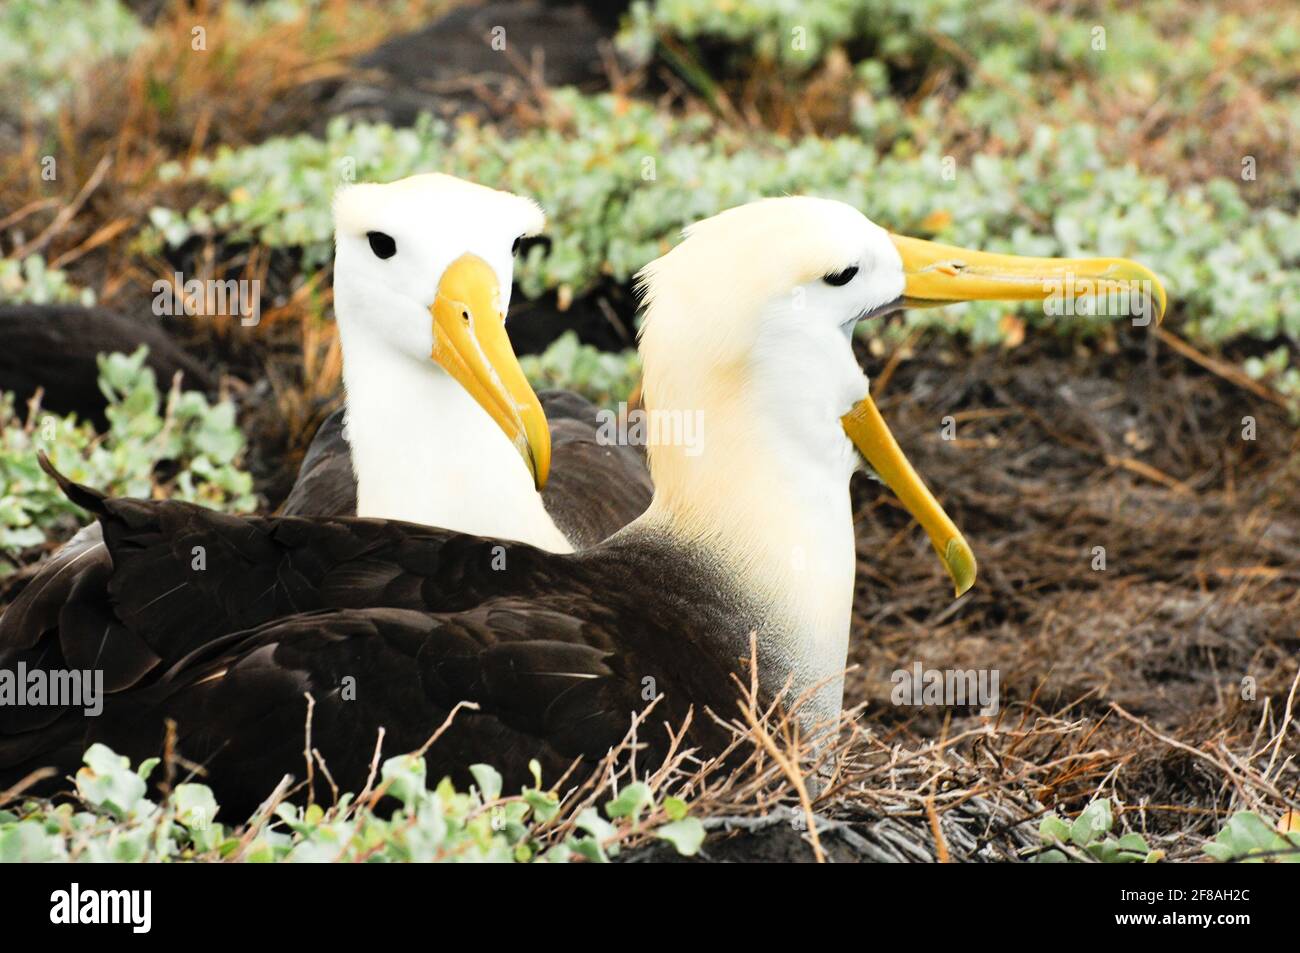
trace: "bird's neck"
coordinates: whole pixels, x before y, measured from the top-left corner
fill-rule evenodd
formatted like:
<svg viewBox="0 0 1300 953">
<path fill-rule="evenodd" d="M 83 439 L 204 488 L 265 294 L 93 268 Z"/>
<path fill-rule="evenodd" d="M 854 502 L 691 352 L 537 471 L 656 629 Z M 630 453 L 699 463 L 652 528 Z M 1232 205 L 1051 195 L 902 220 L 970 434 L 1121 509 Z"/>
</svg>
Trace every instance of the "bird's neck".
<svg viewBox="0 0 1300 953">
<path fill-rule="evenodd" d="M 448 375 L 431 363 L 397 357 L 363 334 L 348 334 L 346 322 L 340 322 L 345 356 L 343 372 L 347 404 L 346 429 L 358 486 L 358 516 L 405 520 L 473 534 L 522 541 L 558 553 L 572 548 L 548 515 L 525 464 L 514 447 L 482 408 Z"/>
<path fill-rule="evenodd" d="M 736 631 L 722 634 L 727 645 L 747 657 L 750 630 L 757 630 L 762 683 L 769 692 L 778 690 L 790 679 L 790 700 L 813 691 L 801 713 L 810 724 L 837 716 L 841 708 L 855 576 L 855 543 L 848 485 L 856 461 L 843 451 L 844 437 L 813 418 L 762 427 L 763 411 L 741 393 L 719 398 L 717 389 L 703 416 L 706 423 L 750 421 L 753 426 L 706 427 L 697 453 L 680 446 L 651 446 L 650 459 L 656 497 L 635 530 L 671 538 L 676 546 L 693 553 L 694 564 L 717 567 L 716 577 L 748 610 L 735 613 Z"/>
</svg>

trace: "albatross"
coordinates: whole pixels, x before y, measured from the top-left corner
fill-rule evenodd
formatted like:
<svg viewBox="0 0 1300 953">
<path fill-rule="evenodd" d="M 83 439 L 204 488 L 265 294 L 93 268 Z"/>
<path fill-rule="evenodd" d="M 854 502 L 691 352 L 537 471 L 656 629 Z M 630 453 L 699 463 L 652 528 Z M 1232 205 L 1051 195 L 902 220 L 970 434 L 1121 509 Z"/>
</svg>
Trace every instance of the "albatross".
<svg viewBox="0 0 1300 953">
<path fill-rule="evenodd" d="M 810 723 L 836 717 L 841 708 L 856 566 L 849 478 L 863 463 L 876 471 L 925 531 L 960 595 L 973 584 L 977 567 L 970 546 L 910 465 L 876 409 L 850 341 L 856 323 L 902 306 L 985 298 L 1046 299 L 1067 277 L 1098 291 L 1145 282 L 1163 312 L 1164 294 L 1151 271 L 1122 259 L 1029 259 L 973 252 L 891 235 L 846 204 L 812 197 L 787 197 L 746 204 L 692 226 L 680 244 L 643 270 L 644 317 L 640 340 L 647 412 L 702 413 L 709 421 L 704 445 L 688 448 L 660 438 L 648 446 L 655 496 L 642 516 L 598 546 L 572 553 L 389 520 L 234 517 L 178 502 L 114 499 L 59 478 L 69 497 L 98 516 L 112 560 L 107 599 L 77 607 L 54 634 L 28 631 L 0 646 L 0 665 L 103 668 L 107 691 L 102 714 L 88 719 L 79 708 L 0 709 L 0 786 L 46 764 L 71 772 L 88 744 L 99 740 L 136 759 L 157 754 L 171 718 L 182 754 L 201 764 L 231 818 L 255 808 L 286 772 L 301 774 L 306 693 L 316 701 L 310 735 L 342 790 L 363 785 L 381 727 L 386 754 L 418 749 L 462 700 L 478 707 L 461 710 L 425 755 L 430 773 L 464 779 L 470 762 L 492 762 L 513 786 L 527 782 L 532 758 L 551 779 L 576 761 L 592 766 L 625 735 L 631 716 L 658 699 L 654 722 L 638 732 L 646 764 L 664 757 L 670 727 L 705 708 L 729 717 L 754 635 L 762 701 L 808 699 L 797 714 Z M 708 754 L 728 739 L 712 718 L 695 717 L 687 741 Z M 195 546 L 206 554 L 202 570 L 194 567 Z"/>
<path fill-rule="evenodd" d="M 346 407 L 325 422 L 308 452 L 283 514 L 390 518 L 527 542 L 558 553 L 600 541 L 638 516 L 649 501 L 649 478 L 642 455 L 634 448 L 597 440 L 596 407 L 575 394 L 555 390 L 539 400 L 526 381 L 503 325 L 510 301 L 514 252 L 545 228 L 544 213 L 533 200 L 442 174 L 423 174 L 386 184 L 362 183 L 341 189 L 334 201 L 335 241 L 334 301 L 342 348 Z M 558 477 L 543 495 L 550 473 Z"/>
<path fill-rule="evenodd" d="M 638 517 L 650 500 L 650 479 L 643 454 L 635 447 L 600 439 L 596 407 L 579 395 L 559 390 L 536 395 L 524 377 L 504 326 L 512 288 L 513 257 L 521 243 L 543 232 L 545 213 L 531 199 L 434 172 L 387 183 L 362 183 L 341 188 L 335 199 L 334 301 L 342 348 L 346 406 L 327 419 L 314 438 L 282 510 L 285 515 L 391 518 L 522 541 L 559 553 L 598 542 Z M 0 619 L 0 646 L 15 627 L 54 629 L 74 592 L 80 600 L 112 567 L 98 523 L 85 527 L 47 562 Z"/>
</svg>

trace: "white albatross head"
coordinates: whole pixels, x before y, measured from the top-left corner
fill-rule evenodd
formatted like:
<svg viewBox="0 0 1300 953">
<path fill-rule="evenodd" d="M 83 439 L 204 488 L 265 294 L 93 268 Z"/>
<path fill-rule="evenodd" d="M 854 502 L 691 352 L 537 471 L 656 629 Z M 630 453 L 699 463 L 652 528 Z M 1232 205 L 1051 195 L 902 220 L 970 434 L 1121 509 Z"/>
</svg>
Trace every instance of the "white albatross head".
<svg viewBox="0 0 1300 953">
<path fill-rule="evenodd" d="M 550 437 L 544 413 L 520 368 L 504 328 L 512 284 L 513 252 L 521 239 L 538 234 L 546 222 L 541 208 L 528 199 L 442 174 L 421 174 L 388 184 L 366 183 L 344 187 L 335 196 L 335 305 L 345 353 L 345 376 L 355 379 L 366 369 L 398 386 L 403 370 L 449 374 L 498 426 L 526 464 L 537 489 L 545 485 L 550 462 Z"/>
</svg>

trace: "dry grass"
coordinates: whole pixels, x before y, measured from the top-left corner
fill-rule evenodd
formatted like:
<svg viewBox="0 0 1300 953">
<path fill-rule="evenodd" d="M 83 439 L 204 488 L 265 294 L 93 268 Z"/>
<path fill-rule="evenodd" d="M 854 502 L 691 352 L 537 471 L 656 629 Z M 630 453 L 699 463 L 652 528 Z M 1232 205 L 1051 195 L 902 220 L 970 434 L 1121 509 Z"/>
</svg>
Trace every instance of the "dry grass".
<svg viewBox="0 0 1300 953">
<path fill-rule="evenodd" d="M 166 5 L 143 44 L 125 62 L 102 64 L 50 122 L 28 116 L 19 139 L 0 151 L 0 209 L 13 210 L 0 217 L 0 255 L 43 254 L 51 265 L 69 270 L 74 284 L 95 288 L 100 303 L 126 313 L 148 314 L 155 280 L 169 280 L 179 270 L 188 278 L 258 280 L 271 298 L 256 329 L 241 328 L 229 317 L 211 317 L 172 330 L 185 342 L 246 379 L 271 378 L 279 406 L 277 439 L 290 445 L 307 439 L 328 411 L 338 389 L 340 360 L 333 323 L 324 320 L 330 297 L 319 279 L 300 283 L 293 262 L 257 248 L 225 248 L 197 240 L 180 252 L 184 262 L 154 255 L 135 241 L 154 206 L 188 208 L 202 196 L 193 186 L 160 182 L 157 172 L 164 163 L 190 159 L 219 145 L 239 146 L 301 127 L 314 116 L 313 85 L 343 75 L 351 58 L 393 34 L 425 22 L 432 12 L 452 5 L 446 0 L 413 0 L 395 10 L 391 2 L 334 0 L 316 13 L 251 31 L 230 5 L 198 0 Z M 45 181 L 41 157 L 56 156 L 56 179 Z M 193 49 L 199 24 L 205 50 Z"/>
<path fill-rule="evenodd" d="M 641 779 L 657 793 L 657 803 L 670 794 L 686 799 L 714 836 L 705 844 L 704 859 L 919 862 L 1029 861 L 1044 848 L 1036 833 L 1039 819 L 1051 809 L 1072 813 L 1094 797 L 1110 797 L 1117 819 L 1115 833 L 1139 832 L 1170 861 L 1205 861 L 1201 848 L 1233 811 L 1252 810 L 1271 820 L 1298 807 L 1294 708 L 1298 674 L 1280 706 L 1265 701 L 1253 732 L 1242 736 L 1223 730 L 1187 744 L 1114 704 L 1101 715 L 1084 714 L 1076 704 L 1048 714 L 1034 698 L 1010 702 L 995 718 L 945 718 L 937 731 L 916 732 L 911 724 L 886 725 L 859 708 L 844 713 L 839 721 L 804 732 L 797 723 L 798 702 L 787 712 L 774 706 L 760 710 L 752 683 L 740 691 L 739 716 L 726 721 L 734 736 L 730 747 L 718 757 L 700 761 L 692 750 L 677 747 L 662 767 L 642 777 L 636 769 L 637 733 L 654 714 L 648 709 L 593 775 L 567 793 L 562 814 L 538 833 L 543 841 L 571 834 L 577 814 L 612 799 L 622 785 Z M 667 818 L 651 814 L 642 828 L 621 827 L 607 846 L 627 848 L 630 860 L 671 860 L 671 850 L 653 844 L 649 829 Z M 1168 775 L 1163 785 L 1152 783 L 1161 771 Z"/>
<path fill-rule="evenodd" d="M 726 721 L 734 736 L 730 747 L 717 757 L 700 761 L 692 750 L 677 747 L 662 767 L 642 777 L 636 770 L 637 733 L 654 714 L 646 712 L 593 775 L 567 793 L 561 814 L 538 833 L 543 842 L 571 834 L 578 813 L 612 799 L 621 786 L 640 779 L 656 792 L 658 804 L 669 794 L 687 799 L 714 836 L 705 844 L 705 859 L 918 862 L 1028 861 L 1044 848 L 1036 833 L 1039 819 L 1070 789 L 1080 803 L 1102 795 L 1113 799 L 1118 833 L 1138 831 L 1170 861 L 1204 861 L 1201 848 L 1233 810 L 1253 810 L 1272 819 L 1294 806 L 1295 768 L 1280 753 L 1294 745 L 1295 726 L 1274 712 L 1244 747 L 1222 735 L 1193 748 L 1165 735 L 1116 706 L 1117 724 L 1136 727 L 1137 737 L 1152 743 L 1106 747 L 1102 740 L 1106 716 L 1095 720 L 1067 709 L 1048 715 L 1032 700 L 1005 707 L 997 718 L 973 720 L 959 731 L 946 719 L 937 735 L 918 735 L 907 726 L 881 727 L 859 709 L 844 713 L 839 721 L 804 732 L 796 721 L 798 702 L 787 712 L 774 706 L 760 710 L 752 683 L 740 692 L 739 716 Z M 1209 798 L 1203 803 L 1190 806 L 1129 799 L 1116 780 L 1132 765 L 1168 757 L 1189 759 Z M 608 845 L 629 849 L 628 860 L 672 859 L 669 849 L 653 845 L 650 829 L 667 818 L 652 814 L 641 827 L 620 827 Z"/>
<path fill-rule="evenodd" d="M 378 0 L 333 0 L 315 14 L 251 31 L 227 4 L 200 0 L 167 4 L 144 42 L 127 60 L 91 70 L 84 85 L 51 122 L 28 117 L 19 140 L 0 150 L 0 209 L 14 210 L 0 216 L 0 255 L 41 253 L 52 266 L 68 269 L 73 284 L 95 288 L 99 302 L 124 314 L 149 314 L 155 281 L 182 272 L 187 279 L 258 281 L 263 291 L 261 322 L 244 328 L 232 316 L 212 316 L 168 325 L 178 340 L 224 373 L 232 391 L 248 392 L 246 381 L 267 381 L 255 400 L 245 402 L 244 425 L 265 456 L 282 460 L 282 465 L 256 475 L 272 495 L 283 495 L 285 474 L 292 475 L 312 434 L 337 404 L 341 375 L 341 355 L 334 322 L 328 320 L 331 290 L 323 272 L 303 282 L 292 257 L 258 248 L 220 246 L 198 238 L 165 258 L 136 242 L 153 206 L 189 208 L 203 197 L 196 186 L 161 182 L 157 172 L 165 162 L 186 161 L 219 145 L 239 146 L 303 127 L 315 114 L 314 86 L 344 73 L 351 58 L 395 33 L 410 29 L 452 5 L 451 0 L 411 0 L 400 7 Z M 41 156 L 57 156 L 56 180 L 43 180 Z M 197 24 L 203 25 L 206 51 L 192 49 Z"/>
<path fill-rule="evenodd" d="M 1299 738 L 1286 713 L 1295 690 L 1300 632 L 1300 435 L 1277 406 L 1161 347 L 1122 342 L 1109 355 L 1071 353 L 1068 344 L 983 354 L 958 363 L 935 351 L 900 363 L 882 399 L 883 411 L 916 464 L 976 549 L 982 578 L 968 597 L 954 604 L 943 595 L 946 581 L 928 546 L 890 497 L 865 482 L 857 487 L 860 561 L 849 700 L 867 704 L 867 723 L 910 749 L 938 736 L 979 737 L 990 758 L 1013 752 L 1034 767 L 1019 783 L 1034 801 L 1073 812 L 1099 793 L 1110 795 L 1139 831 L 1176 838 L 1170 856 L 1187 856 L 1180 844 L 1212 834 L 1231 810 L 1255 808 L 1272 817 L 1297 804 Z M 890 702 L 890 673 L 919 661 L 929 669 L 997 669 L 1004 709 L 994 731 L 967 710 L 899 709 Z M 1012 722 L 1037 734 L 1000 750 Z M 938 433 L 945 414 L 957 419 L 957 440 L 944 442 Z M 1242 417 L 1256 417 L 1257 440 L 1241 439 Z M 1106 570 L 1093 569 L 1096 545 L 1106 547 Z"/>
</svg>

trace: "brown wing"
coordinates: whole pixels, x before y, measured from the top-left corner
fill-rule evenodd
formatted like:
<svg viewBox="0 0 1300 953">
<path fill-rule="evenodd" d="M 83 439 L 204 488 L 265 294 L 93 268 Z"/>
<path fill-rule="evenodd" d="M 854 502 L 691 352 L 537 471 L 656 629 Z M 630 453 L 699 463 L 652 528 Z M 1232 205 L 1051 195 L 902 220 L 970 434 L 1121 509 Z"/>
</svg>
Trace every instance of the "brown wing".
<svg viewBox="0 0 1300 953">
<path fill-rule="evenodd" d="M 281 515 L 294 516 L 355 516 L 357 508 L 357 485 L 352 463 L 350 447 L 344 435 L 345 409 L 338 409 L 321 424 L 303 460 L 293 487 L 280 510 Z"/>
<path fill-rule="evenodd" d="M 677 725 L 690 705 L 729 706 L 731 664 L 714 656 L 680 612 L 693 601 L 682 585 L 660 612 L 647 611 L 667 584 L 665 560 L 650 554 L 640 564 L 614 548 L 576 556 L 549 554 L 528 546 L 387 521 L 350 519 L 236 518 L 179 502 L 114 500 L 65 482 L 69 497 L 99 515 L 109 558 L 107 593 L 49 633 L 11 628 L 0 650 L 0 666 L 17 655 L 102 666 L 114 686 L 99 717 L 86 718 L 78 707 L 45 712 L 35 721 L 0 708 L 0 788 L 49 763 L 70 774 L 86 744 L 100 739 L 136 759 L 159 752 L 165 718 L 178 722 L 183 755 L 212 765 L 211 784 L 236 813 L 255 807 L 285 772 L 301 776 L 306 691 L 318 702 L 311 735 L 341 787 L 355 791 L 363 784 L 379 726 L 385 728 L 388 754 L 418 748 L 460 700 L 477 703 L 429 753 L 431 773 L 461 774 L 468 763 L 487 760 L 515 784 L 526 780 L 528 760 L 537 758 L 553 773 L 573 758 L 597 759 L 626 731 L 630 714 L 662 692 L 661 719 Z M 662 752 L 663 733 L 646 730 L 648 761 Z"/>
<path fill-rule="evenodd" d="M 599 408 L 571 391 L 542 391 L 539 396 L 550 423 L 552 446 L 551 476 L 542 495 L 548 513 L 576 549 L 588 548 L 605 539 L 637 518 L 648 507 L 652 494 L 652 486 L 643 448 L 605 442 L 599 439 L 600 429 Z"/>
<path fill-rule="evenodd" d="M 401 609 L 330 610 L 288 617 L 216 644 L 181 663 L 150 689 L 116 696 L 97 719 L 84 719 L 84 745 L 99 740 L 137 760 L 159 752 L 167 717 L 178 724 L 178 747 L 188 759 L 203 764 L 232 822 L 254 810 L 286 773 L 303 778 L 307 692 L 314 700 L 310 738 L 342 790 L 360 791 L 383 728 L 382 757 L 418 750 L 461 700 L 478 704 L 479 711 L 462 709 L 426 756 L 429 776 L 468 782 L 467 765 L 485 761 L 498 766 L 511 790 L 529 782 L 528 760 L 537 759 L 547 779 L 557 780 L 575 759 L 597 760 L 624 735 L 631 712 L 642 706 L 635 681 L 618 669 L 619 657 L 597 646 L 601 639 L 565 613 L 543 612 L 507 602 L 489 602 L 466 614 L 440 615 Z M 316 798 L 328 801 L 328 786 L 318 770 Z"/>
</svg>

